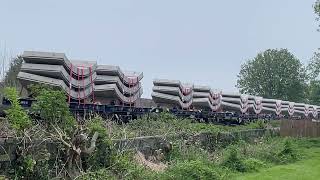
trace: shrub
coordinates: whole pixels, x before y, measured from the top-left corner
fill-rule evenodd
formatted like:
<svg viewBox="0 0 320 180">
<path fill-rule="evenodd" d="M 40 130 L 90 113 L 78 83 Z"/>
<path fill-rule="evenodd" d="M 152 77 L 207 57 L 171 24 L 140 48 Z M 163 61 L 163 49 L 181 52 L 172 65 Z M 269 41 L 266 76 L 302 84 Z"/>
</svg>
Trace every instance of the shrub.
<svg viewBox="0 0 320 180">
<path fill-rule="evenodd" d="M 87 123 L 87 126 L 90 132 L 90 134 L 94 135 L 94 132 L 98 132 L 99 136 L 96 143 L 97 145 L 95 152 L 89 157 L 88 161 L 88 165 L 92 166 L 86 168 L 90 168 L 90 170 L 96 170 L 101 168 L 105 168 L 110 166 L 113 160 L 114 151 L 112 147 L 112 143 L 110 138 L 107 135 L 106 129 L 104 125 L 103 120 L 100 116 L 97 116 Z"/>
<path fill-rule="evenodd" d="M 228 168 L 234 171 L 245 172 L 246 170 L 245 164 L 241 158 L 239 156 L 237 150 L 233 147 L 232 147 L 227 154 L 225 159 L 223 160 L 222 165 L 223 166 Z"/>
<path fill-rule="evenodd" d="M 72 116 L 69 110 L 68 104 L 67 103 L 65 94 L 60 90 L 55 90 L 44 88 L 39 94 L 36 98 L 37 102 L 32 105 L 33 112 L 34 110 L 36 114 L 39 114 L 41 118 L 46 124 L 59 127 L 64 130 L 70 133 L 74 127 L 76 123 L 75 119 Z"/>
<path fill-rule="evenodd" d="M 7 113 L 7 118 L 10 124 L 13 128 L 19 132 L 23 132 L 23 130 L 31 126 L 32 123 L 28 115 L 21 106 L 19 101 L 18 94 L 15 88 L 7 87 L 6 89 L 5 87 L 4 93 L 5 97 L 10 101 L 11 105 L 11 106 L 8 110 L 4 111 Z"/>
<path fill-rule="evenodd" d="M 15 179 L 49 179 L 49 163 L 48 165 L 49 156 L 46 155 L 44 156 L 41 155 L 41 157 L 34 157 L 37 155 L 29 154 L 28 155 L 22 156 L 19 157 L 15 165 Z"/>
<path fill-rule="evenodd" d="M 283 148 L 279 153 L 278 156 L 282 164 L 283 163 L 287 163 L 296 161 L 298 158 L 298 153 L 296 149 L 296 147 L 294 147 L 292 140 L 288 139 L 286 139 L 284 143 Z"/>
<path fill-rule="evenodd" d="M 244 161 L 245 171 L 247 172 L 251 172 L 258 171 L 258 169 L 266 166 L 266 164 L 262 161 L 254 158 L 250 158 L 245 160 Z"/>
</svg>

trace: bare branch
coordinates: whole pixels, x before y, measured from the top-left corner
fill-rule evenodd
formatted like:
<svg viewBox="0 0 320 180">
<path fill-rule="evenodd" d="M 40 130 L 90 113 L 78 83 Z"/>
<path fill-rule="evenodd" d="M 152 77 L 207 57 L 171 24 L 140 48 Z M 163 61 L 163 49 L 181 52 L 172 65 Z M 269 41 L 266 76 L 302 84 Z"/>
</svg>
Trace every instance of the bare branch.
<svg viewBox="0 0 320 180">
<path fill-rule="evenodd" d="M 96 141 L 99 135 L 99 133 L 97 132 L 95 132 L 91 140 L 91 144 L 89 148 L 87 148 L 81 152 L 89 154 L 93 153 L 94 149 L 95 150 L 96 145 Z"/>
<path fill-rule="evenodd" d="M 73 147 L 72 146 L 64 140 L 62 135 L 57 128 L 53 125 L 51 126 L 53 127 L 55 131 L 59 136 L 57 138 L 54 134 L 50 134 L 54 137 L 55 137 L 59 140 L 65 145 L 69 148 Z"/>
</svg>

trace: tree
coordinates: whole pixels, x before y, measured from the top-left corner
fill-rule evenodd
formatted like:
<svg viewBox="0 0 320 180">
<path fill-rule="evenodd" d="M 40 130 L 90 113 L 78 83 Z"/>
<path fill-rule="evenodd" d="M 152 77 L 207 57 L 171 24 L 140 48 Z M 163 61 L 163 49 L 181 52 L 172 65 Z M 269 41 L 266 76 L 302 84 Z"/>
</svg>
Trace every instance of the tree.
<svg viewBox="0 0 320 180">
<path fill-rule="evenodd" d="M 308 103 L 314 105 L 320 105 L 320 81 L 318 80 L 314 80 L 310 82 L 308 88 Z"/>
<path fill-rule="evenodd" d="M 3 87 L 15 87 L 19 89 L 21 88 L 21 86 L 17 80 L 17 76 L 19 72 L 23 61 L 21 57 L 18 56 L 18 57 L 12 59 L 10 66 L 8 70 L 8 71 L 0 73 L 1 76 L 4 75 L 4 79 L 1 79 L 3 77 L 0 77 L 0 91 L 1 91 L 5 88 Z M 6 67 L 6 57 L 2 57 L 2 62 L 0 58 L 2 69 L 0 71 L 4 71 L 6 70 L 5 65 Z M 2 93 L 0 93 L 0 104 L 2 101 Z"/>
<path fill-rule="evenodd" d="M 19 87 L 19 84 L 17 80 L 17 76 L 20 70 L 23 60 L 20 56 L 16 56 L 18 57 L 12 59 L 10 66 L 4 78 L 4 82 L 6 86 L 17 87 Z"/>
<path fill-rule="evenodd" d="M 307 67 L 309 79 L 310 81 L 308 85 L 308 102 L 311 104 L 320 105 L 320 82 L 319 78 L 320 72 L 320 53 L 316 52 L 309 63 Z"/>
<path fill-rule="evenodd" d="M 299 60 L 292 54 L 286 49 L 269 49 L 259 54 L 253 59 L 249 60 L 241 66 L 240 72 L 238 76 L 237 86 L 240 90 L 241 93 L 248 93 L 248 94 L 261 96 L 267 98 L 272 98 L 298 102 L 304 101 L 307 76 L 306 75 L 305 70 Z"/>
<path fill-rule="evenodd" d="M 316 0 L 316 1 L 313 6 L 314 10 L 314 12 L 317 16 L 316 20 L 319 21 L 320 19 L 320 0 Z"/>
</svg>

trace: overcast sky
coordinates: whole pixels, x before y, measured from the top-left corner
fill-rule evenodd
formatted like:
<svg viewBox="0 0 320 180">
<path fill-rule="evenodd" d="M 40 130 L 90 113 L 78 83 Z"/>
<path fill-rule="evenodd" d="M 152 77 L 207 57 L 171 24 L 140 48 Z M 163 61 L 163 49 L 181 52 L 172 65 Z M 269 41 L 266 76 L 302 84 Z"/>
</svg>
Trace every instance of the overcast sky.
<svg viewBox="0 0 320 180">
<path fill-rule="evenodd" d="M 131 0 L 95 1 L 65 0 L 39 1 L 31 0 L 26 1 L 18 0 L 0 0 L 0 47 L 6 47 L 13 54 L 18 54 L 26 50 L 63 52 L 71 59 L 82 59 L 95 60 L 102 64 L 119 65 L 122 69 L 144 72 L 143 84 L 144 88 L 144 97 L 150 97 L 153 78 L 162 78 L 179 80 L 200 85 L 206 85 L 229 92 L 237 91 L 235 86 L 241 63 L 253 57 L 258 53 L 269 48 L 287 48 L 304 63 L 307 63 L 319 46 L 320 32 L 316 32 L 317 26 L 312 7 L 314 0 L 233 0 L 226 1 L 208 0 Z"/>
</svg>

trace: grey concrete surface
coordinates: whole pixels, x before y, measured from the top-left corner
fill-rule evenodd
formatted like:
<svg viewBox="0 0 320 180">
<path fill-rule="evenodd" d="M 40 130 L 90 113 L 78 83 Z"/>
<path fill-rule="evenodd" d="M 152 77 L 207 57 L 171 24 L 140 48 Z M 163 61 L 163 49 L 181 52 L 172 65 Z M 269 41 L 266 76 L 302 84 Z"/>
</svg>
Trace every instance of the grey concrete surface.
<svg viewBox="0 0 320 180">
<path fill-rule="evenodd" d="M 64 53 L 39 52 L 29 51 L 25 51 L 22 56 L 24 60 L 21 70 L 18 75 L 18 78 L 24 87 L 34 83 L 40 83 L 58 87 L 64 90 L 73 99 L 87 99 L 94 93 L 101 100 L 109 98 L 116 99 L 123 103 L 130 104 L 134 103 L 137 99 L 141 97 L 143 90 L 140 82 L 143 77 L 143 73 L 131 72 L 123 72 L 118 66 L 106 65 L 97 65 L 95 61 L 69 60 Z"/>
</svg>

